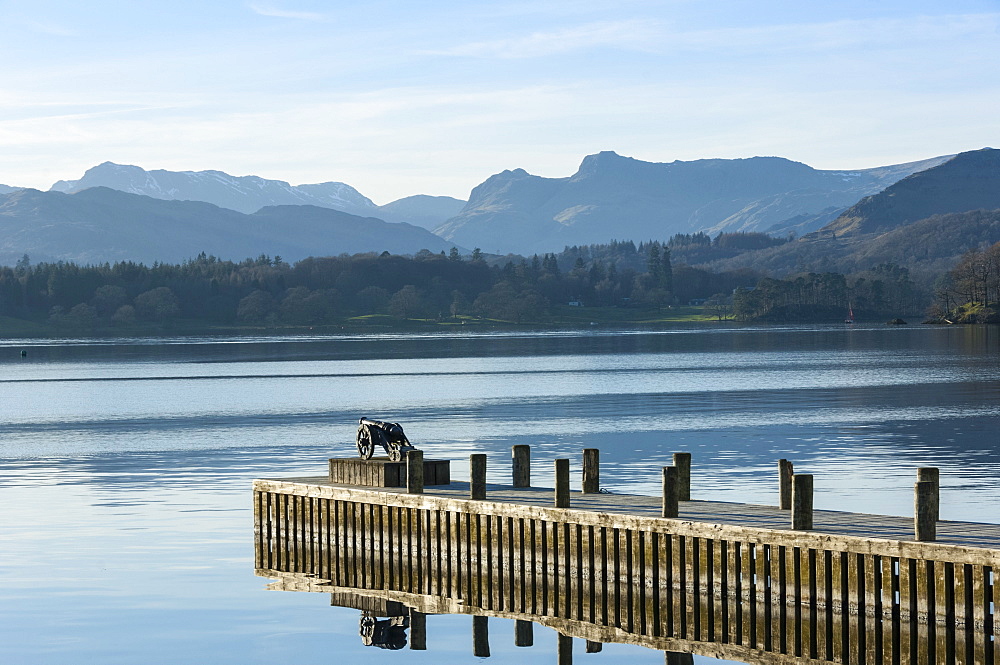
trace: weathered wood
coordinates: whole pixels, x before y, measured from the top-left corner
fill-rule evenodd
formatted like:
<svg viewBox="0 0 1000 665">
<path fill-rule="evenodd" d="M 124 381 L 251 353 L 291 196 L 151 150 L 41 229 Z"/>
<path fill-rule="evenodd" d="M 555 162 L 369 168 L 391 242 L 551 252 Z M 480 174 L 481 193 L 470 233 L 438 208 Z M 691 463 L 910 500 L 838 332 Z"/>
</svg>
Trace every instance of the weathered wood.
<svg viewBox="0 0 1000 665">
<path fill-rule="evenodd" d="M 791 528 L 797 530 L 811 530 L 813 526 L 813 476 L 809 474 L 797 474 L 793 476 L 792 489 L 792 503 Z"/>
<path fill-rule="evenodd" d="M 779 509 L 784 510 L 791 510 L 792 506 L 792 491 L 793 463 L 786 459 L 780 459 L 778 462 L 779 484 Z"/>
<path fill-rule="evenodd" d="M 673 466 L 678 469 L 678 499 L 681 501 L 690 501 L 691 493 L 691 453 L 682 452 L 673 454 Z"/>
<path fill-rule="evenodd" d="M 533 646 L 533 622 L 525 620 L 515 620 L 515 626 L 514 643 L 516 647 L 529 647 Z"/>
<path fill-rule="evenodd" d="M 406 461 L 393 462 L 386 458 L 374 458 L 367 460 L 356 458 L 329 458 L 328 463 L 328 474 L 330 483 L 366 487 L 406 487 L 408 474 Z M 450 461 L 423 459 L 423 473 L 425 486 L 440 486 L 450 484 Z"/>
<path fill-rule="evenodd" d="M 596 632 L 572 633 L 587 640 L 625 634 L 662 650 L 685 650 L 689 644 L 710 643 L 744 651 L 717 651 L 763 663 L 792 662 L 760 656 L 788 654 L 825 660 L 872 663 L 995 662 L 997 655 L 991 636 L 996 624 L 992 573 L 1000 557 L 1000 526 L 941 522 L 941 539 L 934 542 L 911 541 L 909 519 L 817 511 L 812 532 L 788 530 L 788 513 L 772 507 L 697 501 L 681 504 L 676 517 L 662 518 L 663 498 L 620 495 L 582 495 L 576 508 L 554 508 L 550 489 L 491 486 L 489 500 L 469 500 L 464 484 L 412 494 L 403 490 L 348 487 L 313 478 L 254 482 L 255 565 L 301 575 L 308 585 L 331 584 L 460 602 L 461 610 L 517 619 L 526 615 L 559 622 L 584 622 Z"/>
<path fill-rule="evenodd" d="M 530 446 L 522 444 L 512 446 L 512 485 L 516 488 L 525 488 L 530 487 L 531 483 L 530 452 Z"/>
<path fill-rule="evenodd" d="M 423 451 L 417 450 L 412 450 L 407 453 L 405 464 L 406 464 L 407 492 L 411 494 L 421 494 L 424 490 L 424 464 Z"/>
<path fill-rule="evenodd" d="M 679 484 L 678 469 L 674 466 L 664 466 L 662 469 L 662 501 L 661 516 L 665 518 L 677 518 L 679 513 Z"/>
<path fill-rule="evenodd" d="M 426 650 L 426 614 L 415 610 L 411 610 L 409 618 L 410 624 L 410 650 Z M 410 455 L 414 451 L 410 451 Z"/>
<path fill-rule="evenodd" d="M 599 449 L 593 448 L 588 448 L 583 450 L 582 491 L 585 494 L 596 494 L 600 492 Z"/>
<path fill-rule="evenodd" d="M 479 453 L 470 455 L 470 498 L 474 500 L 484 500 L 486 497 L 486 491 L 487 455 Z"/>
<path fill-rule="evenodd" d="M 932 497 L 931 508 L 933 519 L 936 522 L 940 520 L 940 470 L 936 467 L 920 467 L 917 471 L 917 482 L 928 481 L 933 483 L 935 489 Z"/>
<path fill-rule="evenodd" d="M 562 458 L 554 461 L 555 480 L 554 499 L 554 504 L 556 508 L 570 508 L 570 476 L 569 459 Z"/>
<path fill-rule="evenodd" d="M 490 657 L 489 637 L 488 626 L 488 616 L 472 616 L 473 647 L 473 653 L 475 657 L 485 658 Z"/>
<path fill-rule="evenodd" d="M 572 665 L 573 659 L 572 649 L 573 647 L 573 640 L 572 636 L 566 635 L 559 633 L 557 636 L 557 661 L 558 665 Z"/>
<path fill-rule="evenodd" d="M 925 480 L 914 483 L 914 540 L 922 542 L 929 542 L 936 540 L 936 527 L 937 487 L 935 481 Z"/>
</svg>

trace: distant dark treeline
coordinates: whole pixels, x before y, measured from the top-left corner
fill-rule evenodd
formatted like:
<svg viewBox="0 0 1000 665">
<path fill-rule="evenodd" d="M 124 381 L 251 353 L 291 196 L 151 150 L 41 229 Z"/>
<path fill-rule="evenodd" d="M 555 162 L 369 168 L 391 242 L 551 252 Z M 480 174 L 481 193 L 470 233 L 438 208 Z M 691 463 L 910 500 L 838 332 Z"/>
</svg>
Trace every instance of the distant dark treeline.
<svg viewBox="0 0 1000 665">
<path fill-rule="evenodd" d="M 279 257 L 264 256 L 236 263 L 203 254 L 179 265 L 158 263 L 148 266 L 131 262 L 86 266 L 63 262 L 32 264 L 26 255 L 16 266 L 0 268 L 0 315 L 37 320 L 77 329 L 165 322 L 180 318 L 216 323 L 313 325 L 339 322 L 353 316 L 387 314 L 402 318 L 444 318 L 466 314 L 518 322 L 546 320 L 554 306 L 573 302 L 588 306 L 662 306 L 723 293 L 756 283 L 761 276 L 752 272 L 712 273 L 683 265 L 673 266 L 669 244 L 653 241 L 639 244 L 615 241 L 609 244 L 567 248 L 562 253 L 488 261 L 477 249 L 471 257 L 422 251 L 412 257 L 374 253 L 305 259 L 291 266 Z"/>
<path fill-rule="evenodd" d="M 850 308 L 859 316 L 898 316 L 922 309 L 927 301 L 927 294 L 920 292 L 911 280 L 907 269 L 893 264 L 883 264 L 864 272 L 848 276 L 838 273 L 809 273 L 782 280 L 770 278 L 763 279 L 752 289 L 738 289 L 732 297 L 732 314 L 740 320 L 763 319 L 786 320 L 817 318 L 810 316 L 810 312 L 829 318 L 831 311 L 845 317 Z"/>
<path fill-rule="evenodd" d="M 935 294 L 936 301 L 931 314 L 940 319 L 955 322 L 978 323 L 1000 323 L 1000 242 L 988 247 L 967 252 L 953 269 L 939 280 Z"/>
</svg>

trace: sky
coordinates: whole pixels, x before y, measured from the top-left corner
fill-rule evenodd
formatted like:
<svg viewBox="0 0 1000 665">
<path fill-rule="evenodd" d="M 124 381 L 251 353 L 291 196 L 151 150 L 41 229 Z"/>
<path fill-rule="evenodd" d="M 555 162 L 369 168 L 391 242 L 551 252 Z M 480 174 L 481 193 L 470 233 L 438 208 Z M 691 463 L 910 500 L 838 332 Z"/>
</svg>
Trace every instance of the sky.
<svg viewBox="0 0 1000 665">
<path fill-rule="evenodd" d="M 775 155 L 830 169 L 867 168 L 1000 145 L 1000 0 L 802 2 L 702 0 L 559 0 L 314 2 L 309 0 L 101 1 L 0 0 L 0 184 L 48 189 L 56 180 L 80 178 L 85 170 L 106 160 L 150 169 L 222 171 L 302 183 L 345 181 L 379 204 L 416 193 L 467 198 L 471 189 L 494 173 L 517 167 L 550 178 L 574 174 L 583 156 L 606 150 L 652 162 Z"/>
</svg>

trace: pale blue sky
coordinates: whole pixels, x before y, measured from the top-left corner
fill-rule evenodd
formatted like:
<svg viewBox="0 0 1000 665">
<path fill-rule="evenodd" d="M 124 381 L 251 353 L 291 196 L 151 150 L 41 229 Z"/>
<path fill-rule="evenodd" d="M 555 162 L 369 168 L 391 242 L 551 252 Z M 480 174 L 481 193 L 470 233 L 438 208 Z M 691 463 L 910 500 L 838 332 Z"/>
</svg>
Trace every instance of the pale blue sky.
<svg viewBox="0 0 1000 665">
<path fill-rule="evenodd" d="M 862 168 L 1000 144 L 1000 1 L 886 2 L 758 2 L 677 0 L 450 2 L 323 3 L 304 0 L 190 2 L 0 0 L 0 183 L 47 189 L 57 179 L 77 178 L 89 167 L 106 160 L 174 170 L 216 169 L 301 183 L 337 180 L 351 184 L 379 204 L 416 192 L 467 197 L 470 189 L 496 171 L 520 167 L 541 176 L 572 175 L 584 155 L 606 149 L 649 161 L 777 154 L 821 168 Z"/>
</svg>

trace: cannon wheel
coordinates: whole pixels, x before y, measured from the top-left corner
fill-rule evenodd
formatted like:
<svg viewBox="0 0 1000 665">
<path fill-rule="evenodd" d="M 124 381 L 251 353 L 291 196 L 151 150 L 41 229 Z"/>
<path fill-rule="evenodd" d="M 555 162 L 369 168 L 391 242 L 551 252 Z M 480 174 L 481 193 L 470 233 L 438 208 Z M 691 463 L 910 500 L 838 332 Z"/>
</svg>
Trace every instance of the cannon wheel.
<svg viewBox="0 0 1000 665">
<path fill-rule="evenodd" d="M 374 635 L 376 623 L 376 618 L 367 613 L 363 613 L 359 622 L 359 632 L 360 636 L 371 639 Z"/>
<path fill-rule="evenodd" d="M 402 457 L 401 451 L 399 447 L 391 445 L 389 448 L 388 454 L 389 460 L 393 462 L 397 462 L 401 461 Z"/>
<path fill-rule="evenodd" d="M 366 460 L 371 458 L 373 454 L 375 444 L 372 440 L 370 431 L 368 427 L 363 427 L 358 430 L 357 437 L 357 447 L 360 457 Z"/>
</svg>

